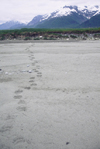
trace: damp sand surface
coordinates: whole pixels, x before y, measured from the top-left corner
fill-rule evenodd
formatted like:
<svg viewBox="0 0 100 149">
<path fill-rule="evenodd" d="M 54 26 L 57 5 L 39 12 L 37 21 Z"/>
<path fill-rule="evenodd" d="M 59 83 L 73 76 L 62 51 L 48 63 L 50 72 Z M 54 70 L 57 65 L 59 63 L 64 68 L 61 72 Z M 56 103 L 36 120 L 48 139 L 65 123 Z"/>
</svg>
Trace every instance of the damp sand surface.
<svg viewBox="0 0 100 149">
<path fill-rule="evenodd" d="M 67 42 L 52 42 L 45 43 L 47 42 L 21 43 L 4 43 L 0 44 L 0 149 L 67 149 L 100 149 L 100 41 L 89 41 Z"/>
</svg>

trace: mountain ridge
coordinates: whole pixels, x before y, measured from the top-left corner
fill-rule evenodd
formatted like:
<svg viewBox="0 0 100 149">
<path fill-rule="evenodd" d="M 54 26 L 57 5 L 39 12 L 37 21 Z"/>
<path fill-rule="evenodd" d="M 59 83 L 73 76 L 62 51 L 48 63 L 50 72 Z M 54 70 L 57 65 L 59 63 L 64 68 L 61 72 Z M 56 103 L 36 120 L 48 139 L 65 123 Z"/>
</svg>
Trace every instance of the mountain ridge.
<svg viewBox="0 0 100 149">
<path fill-rule="evenodd" d="M 98 14 L 92 17 L 88 20 L 82 23 L 79 27 L 82 28 L 91 28 L 100 27 L 100 14 Z"/>
<path fill-rule="evenodd" d="M 84 27 L 88 27 L 92 26 L 96 27 L 96 25 L 93 25 L 93 21 L 92 21 L 92 25 L 89 25 L 89 20 L 95 20 L 99 17 L 95 17 L 100 14 L 100 6 L 98 5 L 92 6 L 84 6 L 82 7 L 74 5 L 66 6 L 66 5 L 60 8 L 61 9 L 55 10 L 55 11 L 48 14 L 42 15 L 38 15 L 34 17 L 31 21 L 27 23 L 27 25 L 23 23 L 21 23 L 17 21 L 16 22 L 12 21 L 6 22 L 0 25 L 0 30 L 5 29 L 12 29 L 29 28 L 75 28 L 80 27 L 78 28 Z M 97 26 L 100 26 L 100 23 L 97 21 L 96 22 L 98 23 Z M 92 18 L 93 16 L 93 19 Z"/>
<path fill-rule="evenodd" d="M 62 7 L 59 9 L 51 13 L 43 15 L 40 19 L 40 20 L 38 19 L 37 25 L 34 25 L 34 21 L 32 26 L 32 20 L 31 23 L 31 27 L 40 28 L 76 28 L 78 27 L 83 23 L 88 20 L 92 17 L 95 16 L 95 15 L 100 13 L 100 6 L 88 7 L 89 6 L 80 7 L 73 5 L 75 6 L 68 6 L 64 5 L 66 6 Z M 62 21 L 62 19 L 63 20 L 63 24 Z M 70 24 L 68 23 L 71 22 Z M 64 19 L 65 17 L 65 21 Z M 59 22 L 59 26 L 58 24 Z M 50 25 L 51 23 L 51 27 Z M 62 26 L 61 24 L 62 23 Z"/>
<path fill-rule="evenodd" d="M 65 6 L 61 8 L 60 9 L 55 11 L 50 14 L 48 14 L 47 18 L 45 20 L 38 22 L 40 23 L 36 26 L 34 27 L 39 28 L 75 28 L 80 27 L 78 28 L 82 27 L 80 25 L 86 21 L 87 21 L 91 18 L 97 14 L 99 14 L 100 12 L 100 6 L 89 7 L 89 8 L 86 6 L 85 6 L 82 8 L 81 8 L 77 6 Z M 64 19 L 65 17 L 65 21 Z M 70 25 L 69 23 L 70 21 Z"/>
<path fill-rule="evenodd" d="M 3 30 L 10 29 L 14 29 L 18 28 L 16 29 L 20 28 L 19 29 L 25 26 L 25 24 L 20 22 L 11 20 L 12 21 L 8 21 L 2 24 L 0 24 L 0 30 L 1 30 L 5 29 Z"/>
</svg>

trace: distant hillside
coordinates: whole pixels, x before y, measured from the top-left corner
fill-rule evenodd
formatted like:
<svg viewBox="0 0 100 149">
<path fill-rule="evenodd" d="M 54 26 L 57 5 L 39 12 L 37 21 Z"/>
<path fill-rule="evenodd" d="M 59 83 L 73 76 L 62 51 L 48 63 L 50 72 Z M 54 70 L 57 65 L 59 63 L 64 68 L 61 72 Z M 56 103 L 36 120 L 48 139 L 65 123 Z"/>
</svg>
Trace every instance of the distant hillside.
<svg viewBox="0 0 100 149">
<path fill-rule="evenodd" d="M 23 23 L 21 23 L 17 21 L 9 21 L 7 22 L 6 22 L 0 25 L 0 30 L 13 29 L 19 29 L 24 27 L 26 25 Z"/>
<path fill-rule="evenodd" d="M 86 28 L 93 27 L 91 28 L 96 27 L 100 27 L 100 14 L 93 16 L 91 19 L 86 21 L 79 26 L 81 28 Z"/>
<path fill-rule="evenodd" d="M 78 23 L 74 20 L 67 16 L 68 17 L 65 16 L 63 17 L 61 17 L 53 18 L 49 20 L 47 20 L 40 24 L 35 27 L 37 28 L 72 28 L 78 25 Z"/>
<path fill-rule="evenodd" d="M 35 16 L 27 25 L 28 29 L 30 27 L 34 27 L 40 23 L 40 22 L 43 18 L 43 16 L 41 15 L 37 15 L 39 16 Z"/>
<path fill-rule="evenodd" d="M 87 20 L 84 16 L 80 15 L 79 15 L 76 13 L 72 13 L 71 15 L 58 17 L 48 19 L 40 23 L 34 28 L 75 28 L 76 27 L 81 23 L 86 20 Z"/>
</svg>

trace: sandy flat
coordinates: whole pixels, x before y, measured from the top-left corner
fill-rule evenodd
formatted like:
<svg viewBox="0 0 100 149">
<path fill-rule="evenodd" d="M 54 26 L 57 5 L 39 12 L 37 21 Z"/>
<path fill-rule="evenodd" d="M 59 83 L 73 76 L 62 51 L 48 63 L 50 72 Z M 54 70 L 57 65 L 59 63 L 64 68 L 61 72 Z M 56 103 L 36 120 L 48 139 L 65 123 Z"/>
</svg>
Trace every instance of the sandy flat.
<svg viewBox="0 0 100 149">
<path fill-rule="evenodd" d="M 0 149 L 68 149 L 100 149 L 100 41 L 90 41 L 68 42 L 52 42 L 45 43 L 47 42 L 27 43 L 4 43 L 0 44 Z"/>
</svg>

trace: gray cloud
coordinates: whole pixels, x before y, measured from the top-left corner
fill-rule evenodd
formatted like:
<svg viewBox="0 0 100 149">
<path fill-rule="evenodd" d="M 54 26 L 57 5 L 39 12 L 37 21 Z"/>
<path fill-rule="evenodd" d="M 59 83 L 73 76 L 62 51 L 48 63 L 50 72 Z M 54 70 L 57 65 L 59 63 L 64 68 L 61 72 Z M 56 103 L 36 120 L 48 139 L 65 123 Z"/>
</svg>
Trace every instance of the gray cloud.
<svg viewBox="0 0 100 149">
<path fill-rule="evenodd" d="M 50 0 L 53 1 L 57 1 L 55 2 L 59 1 L 63 2 L 69 5 L 85 5 L 83 6 L 88 5 L 100 5 L 100 0 L 94 0 L 96 1 L 92 0 Z"/>
</svg>

